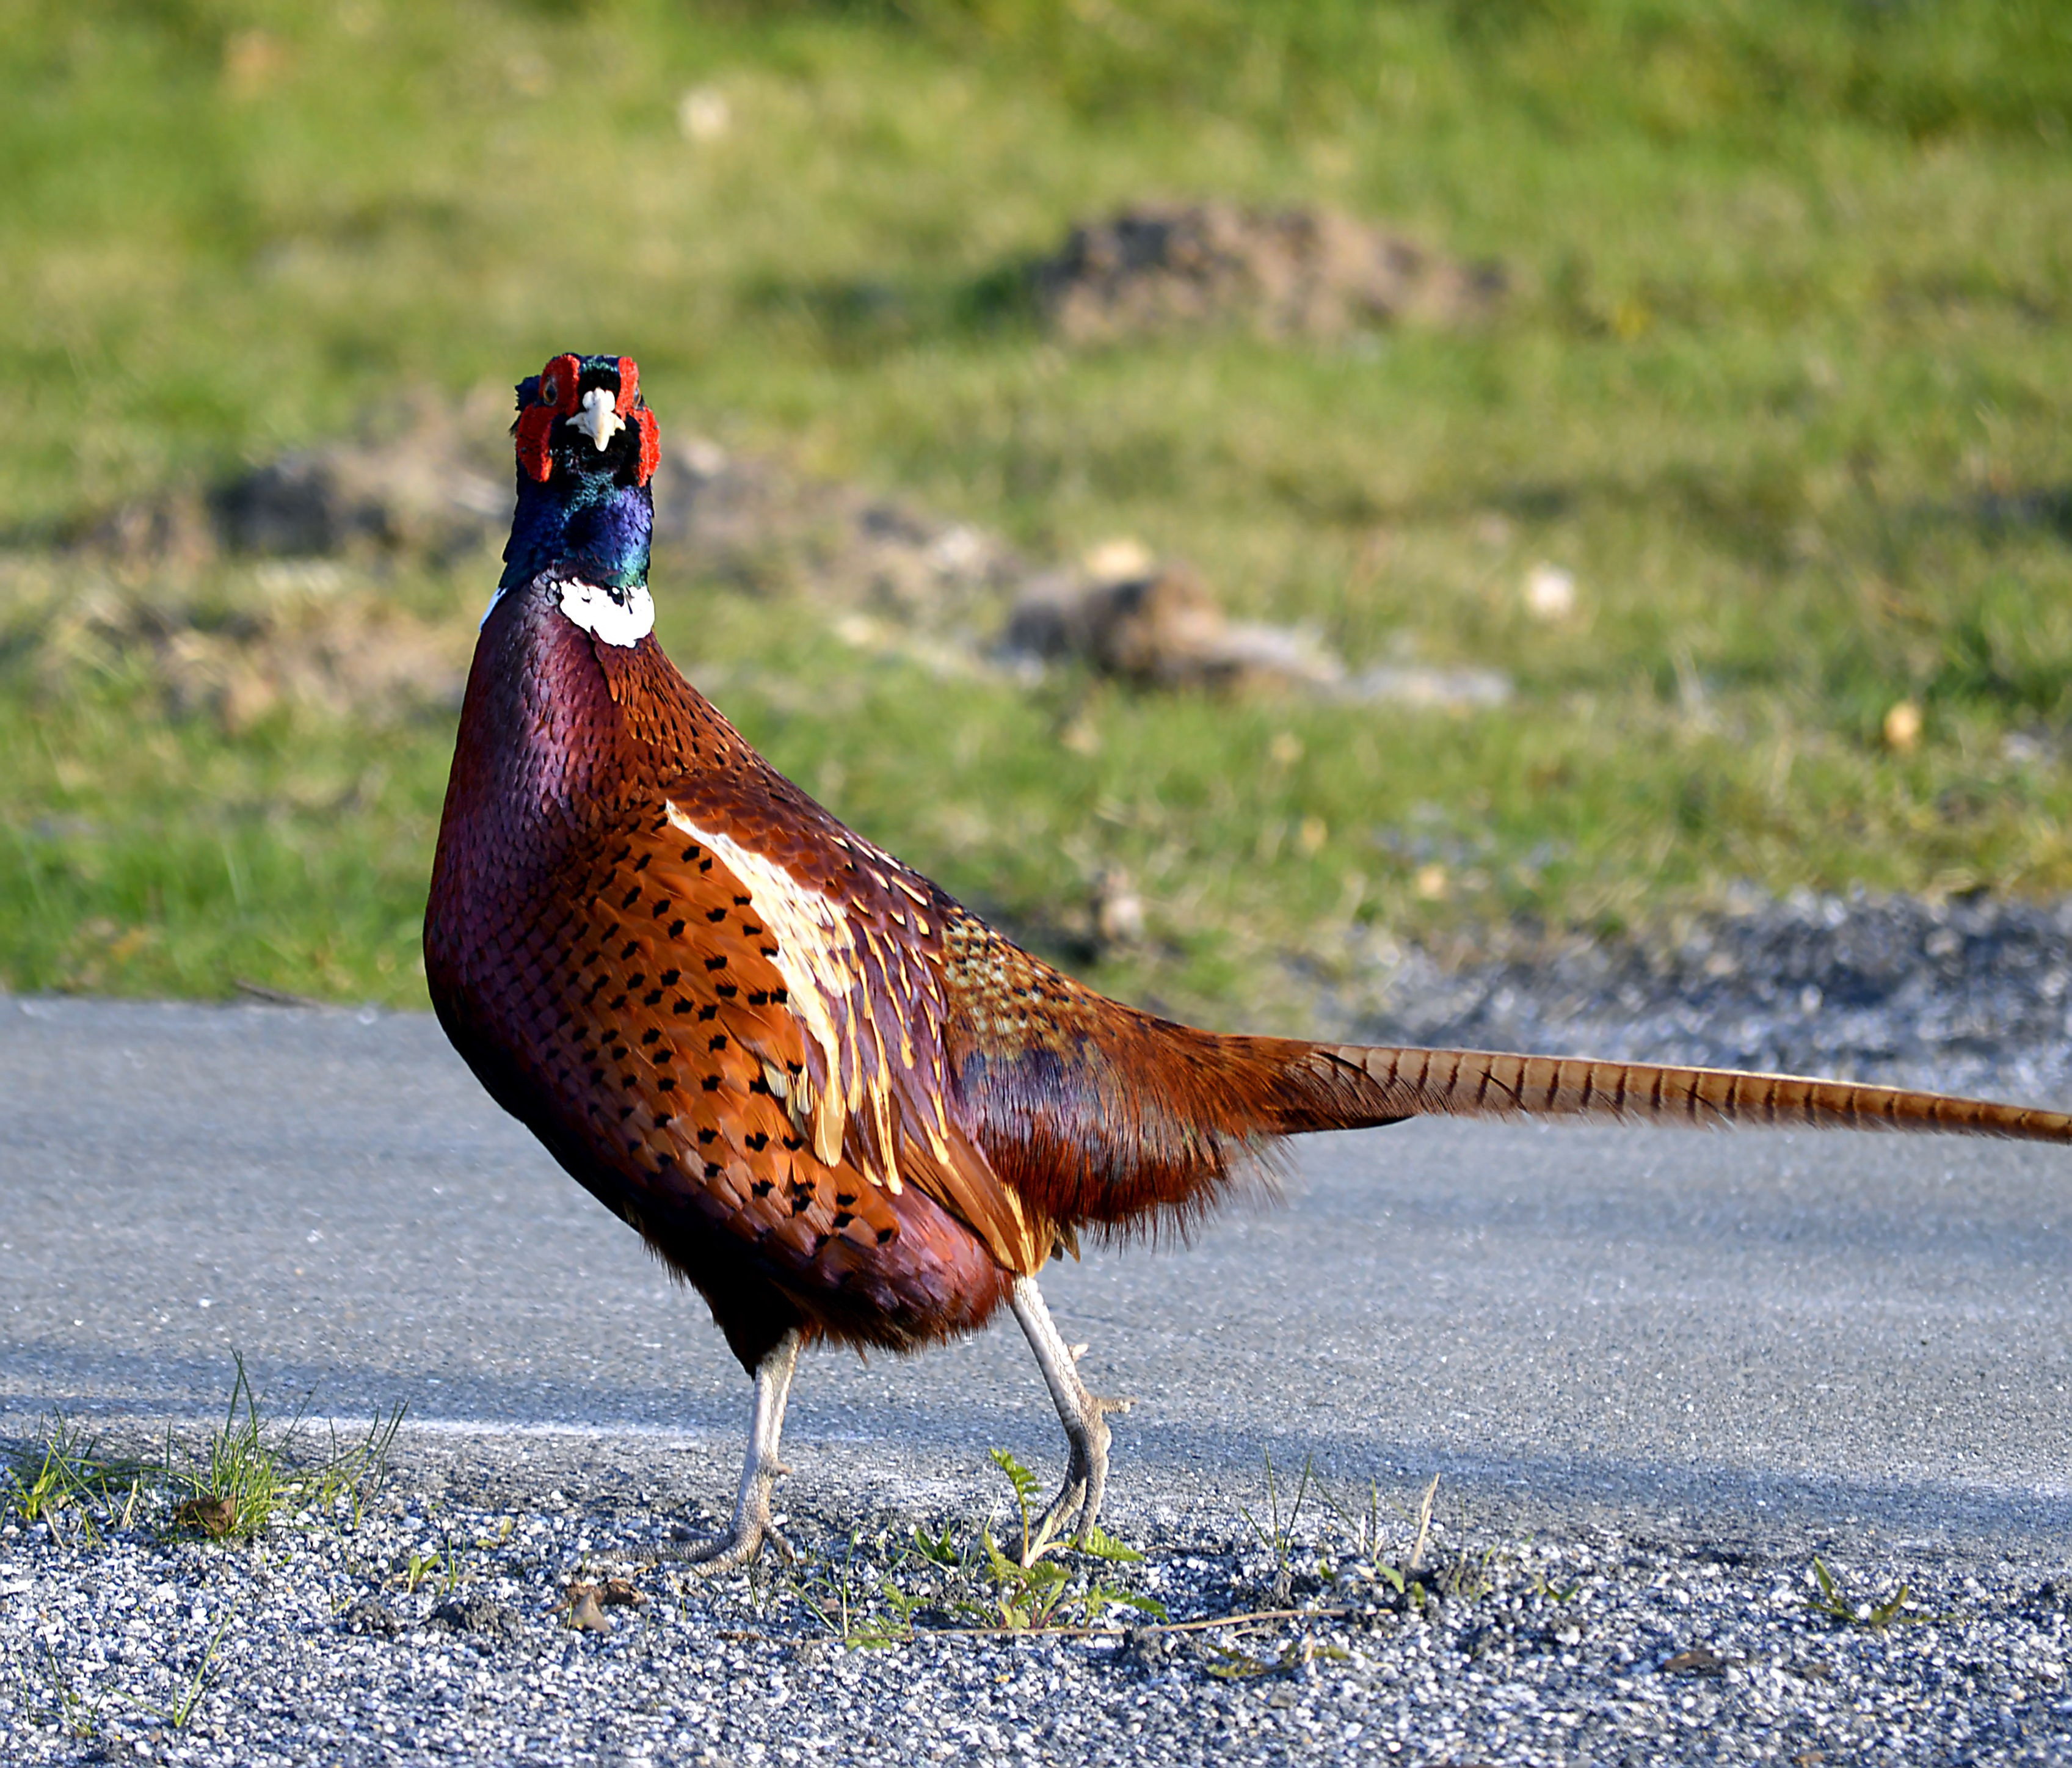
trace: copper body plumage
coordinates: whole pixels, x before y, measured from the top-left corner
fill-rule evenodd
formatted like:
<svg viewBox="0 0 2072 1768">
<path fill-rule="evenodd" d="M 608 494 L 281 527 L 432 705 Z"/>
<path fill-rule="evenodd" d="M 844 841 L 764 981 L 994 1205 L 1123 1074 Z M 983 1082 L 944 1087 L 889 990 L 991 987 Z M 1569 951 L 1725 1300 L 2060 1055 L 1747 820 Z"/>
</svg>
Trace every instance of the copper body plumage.
<svg viewBox="0 0 2072 1768">
<path fill-rule="evenodd" d="M 706 1556 L 713 1565 L 739 1564 L 766 1540 L 784 1396 L 800 1347 L 818 1340 L 905 1351 L 982 1326 L 1005 1301 L 1028 1333 L 1067 1428 L 1072 1465 L 1046 1524 L 1091 1528 L 1100 1501 L 1110 1404 L 1086 1393 L 1035 1289 L 1035 1273 L 1083 1231 L 1122 1231 L 1209 1209 L 1278 1137 L 1441 1112 L 1926 1129 L 2072 1141 L 2065 1115 L 1847 1083 L 1626 1063 L 1350 1046 L 1209 1034 L 1108 1001 L 1020 949 L 927 880 L 850 830 L 771 767 L 673 667 L 645 627 L 648 490 L 655 432 L 627 358 L 561 356 L 520 389 L 528 457 L 504 584 L 484 622 L 468 683 L 426 916 L 426 973 L 442 1025 L 492 1096 L 532 1130 L 558 1162 L 700 1292 L 757 1388 L 756 1425 L 732 1532 Z"/>
</svg>

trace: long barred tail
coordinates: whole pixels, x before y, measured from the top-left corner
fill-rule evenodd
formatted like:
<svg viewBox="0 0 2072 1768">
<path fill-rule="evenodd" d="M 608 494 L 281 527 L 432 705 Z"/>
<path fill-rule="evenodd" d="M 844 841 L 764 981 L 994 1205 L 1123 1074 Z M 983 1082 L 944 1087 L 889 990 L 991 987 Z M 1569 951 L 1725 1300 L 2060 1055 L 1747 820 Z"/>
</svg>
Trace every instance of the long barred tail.
<svg viewBox="0 0 2072 1768">
<path fill-rule="evenodd" d="M 1283 1133 L 1350 1128 L 1422 1115 L 1470 1116 L 1559 1116 L 1676 1125 L 1746 1125 L 1956 1133 L 2072 1144 L 2072 1115 L 1914 1090 L 1744 1071 L 1466 1051 L 1314 1045 L 1285 1072 L 1295 1094 Z"/>
</svg>

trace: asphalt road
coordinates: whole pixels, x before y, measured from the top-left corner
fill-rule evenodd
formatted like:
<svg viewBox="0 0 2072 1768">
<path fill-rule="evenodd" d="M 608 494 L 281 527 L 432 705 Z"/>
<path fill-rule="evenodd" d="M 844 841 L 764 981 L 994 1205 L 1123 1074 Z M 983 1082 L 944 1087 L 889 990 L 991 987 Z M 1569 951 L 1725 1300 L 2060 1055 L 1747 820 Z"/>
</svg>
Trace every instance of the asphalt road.
<svg viewBox="0 0 2072 1768">
<path fill-rule="evenodd" d="M 1092 1384 L 1141 1397 L 1116 1434 L 1118 1512 L 1259 1496 L 1264 1454 L 1397 1487 L 1440 1472 L 1457 1516 L 1499 1529 L 1583 1527 L 1600 1519 L 1721 1540 L 1839 1535 L 1905 1546 L 2062 1555 L 2072 1538 L 2072 1157 L 2054 1150 L 1945 1140 L 1418 1125 L 1302 1145 L 1282 1208 L 1233 1211 L 1186 1248 L 1125 1248 L 1052 1270 L 1046 1289 L 1067 1338 L 1090 1339 Z M 145 1421 L 219 1412 L 239 1351 L 263 1395 L 347 1418 L 406 1400 L 420 1453 L 585 1438 L 671 1445 L 730 1464 L 745 1425 L 747 1388 L 701 1308 L 483 1096 L 429 1018 L 282 1009 L 0 1000 L 0 1434 L 25 1436 L 48 1410 Z M 1010 1326 L 913 1361 L 820 1354 L 803 1369 L 787 1437 L 795 1493 L 938 1495 L 974 1482 L 987 1444 L 1054 1468 L 1056 1428 L 1020 1337 Z"/>
</svg>

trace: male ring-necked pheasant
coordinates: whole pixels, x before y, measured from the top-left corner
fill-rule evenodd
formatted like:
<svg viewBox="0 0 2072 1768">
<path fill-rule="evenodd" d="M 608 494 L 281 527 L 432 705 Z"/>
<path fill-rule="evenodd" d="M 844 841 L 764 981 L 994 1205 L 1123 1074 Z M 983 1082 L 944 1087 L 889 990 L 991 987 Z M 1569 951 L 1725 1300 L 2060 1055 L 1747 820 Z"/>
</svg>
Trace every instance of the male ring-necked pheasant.
<svg viewBox="0 0 2072 1768">
<path fill-rule="evenodd" d="M 1036 1273 L 1083 1230 L 1116 1231 L 1211 1208 L 1243 1167 L 1280 1137 L 1445 1112 L 1943 1130 L 2072 1141 L 2067 1116 L 1908 1091 L 1728 1071 L 1461 1051 L 1350 1046 L 1206 1033 L 1131 1009 L 1088 990 L 1022 951 L 927 879 L 850 830 L 770 767 L 668 662 L 655 639 L 647 578 L 658 434 L 630 358 L 563 354 L 518 386 L 516 511 L 503 574 L 472 660 L 425 927 L 430 991 L 447 1034 L 494 1098 L 532 1129 L 560 1163 L 701 1292 L 755 1388 L 753 1430 L 730 1532 L 697 1556 L 713 1569 L 744 1564 L 773 1533 L 769 1503 L 787 1396 L 801 1347 L 819 1340 L 903 1351 L 980 1328 L 1005 1303 L 1030 1342 L 1069 1438 L 1069 1472 L 1044 1526 L 1090 1531 L 1102 1504 L 1112 1404 L 1089 1395 L 1038 1290 Z"/>
</svg>

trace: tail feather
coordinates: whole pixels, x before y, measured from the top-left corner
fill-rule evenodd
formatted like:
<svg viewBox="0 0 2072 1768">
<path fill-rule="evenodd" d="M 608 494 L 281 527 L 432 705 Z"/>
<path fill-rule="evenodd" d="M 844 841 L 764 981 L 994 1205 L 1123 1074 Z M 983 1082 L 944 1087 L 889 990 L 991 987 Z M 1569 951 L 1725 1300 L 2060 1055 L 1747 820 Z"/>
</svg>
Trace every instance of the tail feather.
<svg viewBox="0 0 2072 1768">
<path fill-rule="evenodd" d="M 1281 1133 L 1358 1127 L 1422 1115 L 1476 1116 L 1556 1116 L 1679 1125 L 1751 1125 L 1966 1134 L 2072 1144 L 2072 1115 L 1917 1090 L 1737 1071 L 1456 1050 L 1315 1045 L 1288 1072 L 1295 1096 Z"/>
</svg>

